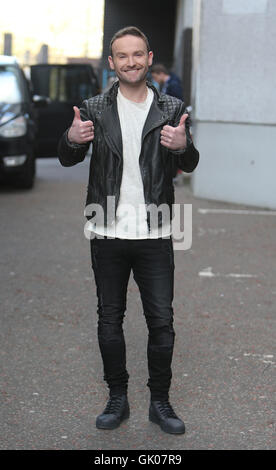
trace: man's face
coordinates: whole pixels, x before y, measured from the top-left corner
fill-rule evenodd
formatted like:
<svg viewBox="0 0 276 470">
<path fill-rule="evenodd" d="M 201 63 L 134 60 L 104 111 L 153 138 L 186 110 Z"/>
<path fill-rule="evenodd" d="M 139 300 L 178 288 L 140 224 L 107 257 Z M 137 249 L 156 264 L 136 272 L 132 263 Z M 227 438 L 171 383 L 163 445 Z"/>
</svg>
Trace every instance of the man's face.
<svg viewBox="0 0 276 470">
<path fill-rule="evenodd" d="M 147 47 L 145 42 L 142 38 L 131 35 L 127 35 L 115 40 L 112 46 L 113 57 L 108 57 L 110 68 L 115 71 L 117 76 L 121 82 L 131 85 L 135 85 L 141 83 L 146 77 L 149 67 L 152 65 L 153 53 L 147 51 Z"/>
</svg>

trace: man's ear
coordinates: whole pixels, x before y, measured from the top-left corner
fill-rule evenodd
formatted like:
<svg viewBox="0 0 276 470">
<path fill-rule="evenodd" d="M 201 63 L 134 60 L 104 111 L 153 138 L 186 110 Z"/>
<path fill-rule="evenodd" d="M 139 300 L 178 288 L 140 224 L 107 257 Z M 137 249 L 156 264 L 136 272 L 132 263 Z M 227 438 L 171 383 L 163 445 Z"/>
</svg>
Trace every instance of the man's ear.
<svg viewBox="0 0 276 470">
<path fill-rule="evenodd" d="M 109 65 L 112 71 L 113 70 L 115 69 L 112 56 L 108 56 L 108 59 Z"/>
<path fill-rule="evenodd" d="M 148 65 L 151 66 L 153 61 L 153 52 L 151 51 L 149 51 L 148 56 Z"/>
</svg>

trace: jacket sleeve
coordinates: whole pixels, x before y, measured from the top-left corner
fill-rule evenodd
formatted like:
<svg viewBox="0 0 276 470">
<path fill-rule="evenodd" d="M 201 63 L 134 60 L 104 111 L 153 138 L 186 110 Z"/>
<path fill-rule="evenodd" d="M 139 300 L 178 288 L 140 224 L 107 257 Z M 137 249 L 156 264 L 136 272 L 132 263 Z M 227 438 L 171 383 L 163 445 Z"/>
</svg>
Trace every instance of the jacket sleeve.
<svg viewBox="0 0 276 470">
<path fill-rule="evenodd" d="M 190 117 L 189 115 L 185 122 L 185 126 L 187 142 L 186 148 L 182 150 L 170 150 L 176 160 L 176 167 L 186 172 L 192 172 L 197 167 L 199 160 L 199 151 L 195 148 L 190 132 Z M 181 103 L 173 124 L 174 127 L 177 127 L 179 125 L 180 119 L 183 114 L 189 114 L 188 110 L 185 107 L 184 103 Z"/>
<path fill-rule="evenodd" d="M 70 143 L 68 139 L 68 135 L 69 127 L 61 137 L 59 141 L 58 148 L 58 157 L 61 165 L 67 167 L 72 166 L 84 160 L 85 156 L 88 151 L 90 144 L 90 142 L 83 144 Z M 88 110 L 88 100 L 84 100 L 80 108 L 80 114 L 82 121 L 93 120 Z"/>
</svg>

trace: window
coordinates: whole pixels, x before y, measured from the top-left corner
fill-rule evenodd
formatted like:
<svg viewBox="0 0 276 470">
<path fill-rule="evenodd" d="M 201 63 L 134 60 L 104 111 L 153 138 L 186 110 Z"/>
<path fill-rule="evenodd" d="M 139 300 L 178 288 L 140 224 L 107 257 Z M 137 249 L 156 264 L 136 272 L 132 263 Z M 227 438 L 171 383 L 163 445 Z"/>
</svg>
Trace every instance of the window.
<svg viewBox="0 0 276 470">
<path fill-rule="evenodd" d="M 90 66 L 84 65 L 37 65 L 31 67 L 31 72 L 34 94 L 36 94 L 49 97 L 52 101 L 68 102 L 76 104 L 98 93 L 98 85 L 96 77 L 93 74 L 93 70 Z"/>
<path fill-rule="evenodd" d="M 16 68 L 12 66 L 0 66 L 0 103 L 14 104 L 22 101 L 22 92 L 20 86 L 19 74 Z"/>
</svg>

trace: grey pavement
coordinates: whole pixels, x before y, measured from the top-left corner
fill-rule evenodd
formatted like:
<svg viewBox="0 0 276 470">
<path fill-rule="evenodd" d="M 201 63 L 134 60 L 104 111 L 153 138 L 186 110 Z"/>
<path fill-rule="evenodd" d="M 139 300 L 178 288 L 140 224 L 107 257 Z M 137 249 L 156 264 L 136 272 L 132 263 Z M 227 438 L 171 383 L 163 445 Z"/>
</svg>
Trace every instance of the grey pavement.
<svg viewBox="0 0 276 470">
<path fill-rule="evenodd" d="M 189 182 L 176 187 L 176 201 L 193 204 L 193 244 L 189 251 L 175 251 L 175 298 L 174 302 L 176 339 L 173 363 L 173 376 L 170 398 L 175 410 L 186 422 L 186 434 L 179 436 L 167 435 L 148 419 L 149 392 L 146 386 L 147 378 L 146 352 L 147 332 L 137 285 L 130 279 L 126 317 L 124 325 L 127 348 L 127 365 L 130 376 L 129 388 L 130 418 L 114 431 L 96 430 L 95 419 L 105 405 L 108 394 L 103 378 L 102 366 L 97 340 L 96 292 L 90 264 L 89 243 L 83 233 L 85 219 L 83 215 L 89 159 L 73 168 L 62 168 L 56 159 L 38 160 L 38 178 L 33 190 L 25 192 L 8 188 L 0 188 L 1 242 L 0 272 L 1 314 L 1 369 L 0 373 L 1 401 L 0 416 L 1 424 L 0 449 L 136 449 L 140 450 L 245 449 L 275 449 L 275 378 L 276 356 L 275 345 L 276 279 L 276 216 L 274 212 L 225 203 L 193 198 Z M 220 213 L 206 212 L 201 209 L 221 209 Z"/>
</svg>

